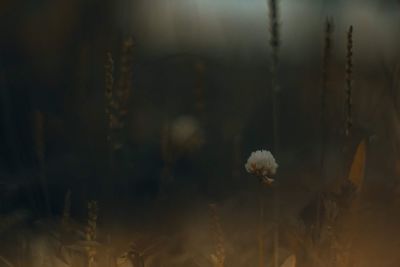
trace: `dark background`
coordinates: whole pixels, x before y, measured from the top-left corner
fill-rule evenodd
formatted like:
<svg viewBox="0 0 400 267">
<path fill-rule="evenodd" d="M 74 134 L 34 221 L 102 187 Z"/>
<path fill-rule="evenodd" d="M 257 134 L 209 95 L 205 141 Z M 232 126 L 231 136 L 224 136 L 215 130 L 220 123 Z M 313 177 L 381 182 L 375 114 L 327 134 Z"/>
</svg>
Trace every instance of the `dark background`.
<svg viewBox="0 0 400 267">
<path fill-rule="evenodd" d="M 127 221 L 126 210 L 142 225 L 163 214 L 179 225 L 186 225 L 188 211 L 215 201 L 225 207 L 227 218 L 233 215 L 243 199 L 250 199 L 256 188 L 255 181 L 244 171 L 244 164 L 251 151 L 273 147 L 268 11 L 266 1 L 166 1 L 77 1 L 20 1 L 2 0 L 0 4 L 0 160 L 1 211 L 5 214 L 20 209 L 30 210 L 33 218 L 60 216 L 63 209 L 65 192 L 72 190 L 73 216 L 85 217 L 85 201 L 99 199 L 104 221 Z M 277 179 L 281 187 L 283 212 L 294 216 L 317 191 L 346 176 L 356 147 L 364 137 L 369 141 L 365 188 L 368 200 L 382 210 L 383 205 L 396 205 L 399 195 L 399 141 L 398 76 L 400 5 L 397 1 L 285 1 L 280 4 L 281 39 L 280 62 L 278 76 L 280 88 L 280 150 L 277 160 L 280 166 Z M 127 141 L 113 168 L 109 167 L 104 89 L 104 67 L 107 52 L 112 52 L 117 61 L 122 41 L 132 35 L 134 40 L 131 96 L 129 100 L 126 131 Z M 206 141 L 200 148 L 179 158 L 172 168 L 173 181 L 163 188 L 161 174 L 165 164 L 161 147 L 163 124 L 183 115 L 188 115 L 198 120 Z M 326 17 L 332 17 L 335 23 L 333 57 L 327 99 L 328 134 L 325 166 L 322 179 L 320 173 L 321 144 L 320 107 L 323 30 Z M 354 25 L 354 126 L 350 137 L 344 136 L 345 114 L 345 60 L 346 32 L 349 25 Z M 35 136 L 35 116 L 39 111 L 43 118 L 44 161 L 38 160 Z M 199 112 L 196 92 L 201 83 L 203 109 Z M 253 210 L 252 204 L 247 203 L 242 211 Z M 199 63 L 205 71 L 199 75 Z M 45 172 L 45 183 L 39 179 Z M 46 208 L 45 194 L 50 204 Z"/>
</svg>

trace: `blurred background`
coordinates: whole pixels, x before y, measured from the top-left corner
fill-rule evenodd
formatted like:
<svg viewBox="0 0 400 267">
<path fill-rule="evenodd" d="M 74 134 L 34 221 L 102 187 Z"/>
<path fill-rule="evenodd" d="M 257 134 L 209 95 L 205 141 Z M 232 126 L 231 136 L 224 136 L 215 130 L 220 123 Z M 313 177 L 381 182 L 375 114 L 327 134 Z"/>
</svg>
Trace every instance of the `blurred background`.
<svg viewBox="0 0 400 267">
<path fill-rule="evenodd" d="M 260 149 L 273 150 L 273 129 L 270 32 L 268 2 L 260 0 L 137 0 L 99 1 L 85 0 L 21 1 L 1 0 L 0 6 L 0 212 L 6 215 L 24 209 L 28 221 L 62 216 L 67 191 L 71 191 L 72 215 L 81 219 L 86 217 L 86 201 L 99 200 L 100 222 L 117 233 L 125 225 L 138 231 L 167 232 L 171 229 L 188 229 L 189 233 L 198 232 L 197 223 L 207 211 L 207 203 L 218 203 L 228 223 L 239 213 L 245 214 L 236 224 L 226 225 L 228 233 L 249 225 L 245 217 L 257 212 L 257 182 L 246 172 L 244 165 L 251 152 Z M 377 259 L 388 260 L 385 264 L 370 259 L 360 266 L 398 266 L 398 256 L 390 254 L 400 244 L 388 237 L 400 220 L 393 212 L 400 203 L 400 126 L 399 89 L 400 1 L 356 0 L 282 0 L 278 2 L 280 39 L 278 81 L 280 89 L 279 124 L 280 150 L 276 157 L 280 167 L 276 178 L 279 184 L 282 217 L 292 221 L 316 195 L 347 175 L 357 146 L 361 140 L 367 140 L 367 161 L 364 186 L 368 220 L 374 219 L 367 230 L 375 241 L 382 237 L 389 245 L 381 249 L 372 244 L 367 251 L 376 251 Z M 327 17 L 334 22 L 332 57 L 326 99 L 326 140 L 321 133 L 321 95 L 324 30 Z M 351 135 L 345 136 L 346 109 L 345 78 L 347 31 L 350 24 L 354 26 L 353 123 Z M 267 192 L 267 216 L 272 213 L 272 192 Z M 114 82 L 114 95 L 110 99 L 109 82 Z M 325 159 L 324 168 L 320 169 L 321 157 Z M 190 244 L 203 241 L 184 240 Z"/>
</svg>

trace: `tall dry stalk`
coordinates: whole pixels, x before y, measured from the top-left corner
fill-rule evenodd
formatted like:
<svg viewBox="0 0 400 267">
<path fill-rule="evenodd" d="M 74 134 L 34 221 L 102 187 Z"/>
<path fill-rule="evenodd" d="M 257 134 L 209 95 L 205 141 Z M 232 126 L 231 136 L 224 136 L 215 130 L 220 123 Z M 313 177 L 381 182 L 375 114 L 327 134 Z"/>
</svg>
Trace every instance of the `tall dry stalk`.
<svg viewBox="0 0 400 267">
<path fill-rule="evenodd" d="M 39 182 L 40 186 L 44 199 L 47 215 L 51 215 L 51 208 L 47 182 L 45 166 L 45 117 L 43 113 L 39 111 L 35 111 L 34 116 L 34 127 L 35 129 L 34 136 L 36 155 L 37 160 L 39 169 Z"/>
<path fill-rule="evenodd" d="M 89 201 L 88 204 L 88 216 L 86 229 L 85 234 L 86 239 L 87 243 L 88 244 L 86 248 L 87 258 L 88 267 L 94 267 L 95 265 L 95 260 L 97 252 L 94 242 L 96 241 L 97 235 L 97 226 L 98 212 L 98 208 L 97 201 Z"/>
<path fill-rule="evenodd" d="M 224 267 L 225 259 L 226 256 L 225 253 L 224 241 L 222 229 L 219 218 L 216 205 L 214 204 L 210 204 L 209 206 L 210 210 L 211 226 L 211 231 L 213 235 L 215 246 L 215 250 L 213 254 L 211 254 L 211 259 L 214 267 Z"/>
<path fill-rule="evenodd" d="M 114 82 L 114 62 L 113 57 L 111 53 L 107 53 L 107 56 L 105 66 L 105 93 L 106 105 L 105 110 L 107 122 L 107 137 L 106 135 L 108 147 L 109 164 L 112 166 L 114 161 L 113 156 L 114 156 L 113 149 L 114 146 L 113 141 L 113 130 L 117 125 L 117 121 L 114 110 L 115 103 L 113 94 Z"/>
<path fill-rule="evenodd" d="M 327 132 L 328 128 L 327 121 L 327 94 L 330 80 L 329 73 L 331 65 L 332 47 L 333 43 L 332 39 L 333 29 L 333 20 L 328 18 L 325 23 L 324 32 L 324 38 L 323 55 L 322 64 L 321 99 L 321 123 L 321 147 L 320 170 L 320 177 L 322 185 L 324 184 L 324 174 L 325 156 L 327 140 Z M 317 218 L 316 225 L 315 234 L 316 234 L 320 232 L 321 224 L 321 219 L 322 197 L 321 193 L 318 193 L 317 205 L 316 218 Z M 314 239 L 316 237 L 314 234 Z"/>
<path fill-rule="evenodd" d="M 68 190 L 65 195 L 64 202 L 64 206 L 62 220 L 62 227 L 67 230 L 69 229 L 70 223 L 70 219 L 71 201 L 71 190 Z"/>
<path fill-rule="evenodd" d="M 322 67 L 321 104 L 321 164 L 321 170 L 323 169 L 324 163 L 324 158 L 327 135 L 327 95 L 330 79 L 329 75 L 330 73 L 331 62 L 333 41 L 332 39 L 333 31 L 333 20 L 328 18 L 325 23 L 324 36 L 324 43 L 323 54 Z"/>
<path fill-rule="evenodd" d="M 258 233 L 258 252 L 259 260 L 258 258 L 259 266 L 260 267 L 264 267 L 265 265 L 265 227 L 264 208 L 264 204 L 263 187 L 261 184 L 259 187 L 259 223 L 258 228 L 259 226 Z"/>
<path fill-rule="evenodd" d="M 161 182 L 160 189 L 161 193 L 160 196 L 165 197 L 167 196 L 167 188 L 169 184 L 173 181 L 173 170 L 175 159 L 173 152 L 170 135 L 170 123 L 167 117 L 162 128 L 160 139 L 161 145 L 161 153 L 163 161 L 163 167 L 161 171 L 161 179 L 160 184 Z"/>
<path fill-rule="evenodd" d="M 279 53 L 280 43 L 279 28 L 278 5 L 278 0 L 269 0 L 269 8 L 270 30 L 270 36 L 271 58 L 270 70 L 271 72 L 271 84 L 273 99 L 273 104 L 272 102 L 273 110 L 273 126 L 274 152 L 277 156 L 279 149 L 279 94 L 280 90 L 278 82 L 278 75 Z"/>
<path fill-rule="evenodd" d="M 347 33 L 347 43 L 346 66 L 346 112 L 346 126 L 345 130 L 346 136 L 349 136 L 350 134 L 351 129 L 353 125 L 353 109 L 352 105 L 353 83 L 353 26 L 350 26 Z"/>
<path fill-rule="evenodd" d="M 200 59 L 195 65 L 196 76 L 196 83 L 194 92 L 195 98 L 195 112 L 198 117 L 199 118 L 203 119 L 205 105 L 204 98 L 204 84 L 205 66 L 204 61 L 203 63 Z"/>
<path fill-rule="evenodd" d="M 131 91 L 132 85 L 132 73 L 133 53 L 134 43 L 132 37 L 130 37 L 123 42 L 122 47 L 122 52 L 120 62 L 118 83 L 116 93 L 116 97 L 119 104 L 119 114 L 121 121 L 124 125 L 125 128 L 125 122 L 124 120 L 127 114 L 127 107 Z"/>
<path fill-rule="evenodd" d="M 279 157 L 280 138 L 279 137 L 279 118 L 280 114 L 279 107 L 280 107 L 279 100 L 280 102 L 279 96 L 280 90 L 278 82 L 278 74 L 279 56 L 280 40 L 279 23 L 278 0 L 269 0 L 269 12 L 270 34 L 271 60 L 271 80 L 272 96 L 272 100 L 273 128 L 274 152 L 277 157 Z M 274 192 L 274 218 L 275 228 L 273 240 L 274 255 L 273 260 L 273 267 L 278 267 L 279 257 L 279 194 L 278 189 L 279 188 L 275 187 Z M 264 257 L 262 254 L 259 258 Z"/>
<path fill-rule="evenodd" d="M 128 38 L 122 44 L 120 61 L 116 81 L 115 78 L 115 66 L 113 57 L 111 53 L 107 53 L 107 56 L 105 66 L 105 93 L 106 105 L 105 109 L 107 122 L 107 139 L 109 154 L 110 165 L 113 166 L 114 162 L 115 152 L 124 147 L 126 140 L 125 132 L 126 126 L 126 118 L 128 111 L 128 106 L 130 94 L 132 87 L 132 60 L 134 43 L 132 38 Z"/>
<path fill-rule="evenodd" d="M 239 134 L 235 135 L 233 142 L 233 157 L 232 176 L 233 180 L 238 181 L 240 178 L 242 163 L 242 143 L 243 143 L 241 131 Z"/>
</svg>

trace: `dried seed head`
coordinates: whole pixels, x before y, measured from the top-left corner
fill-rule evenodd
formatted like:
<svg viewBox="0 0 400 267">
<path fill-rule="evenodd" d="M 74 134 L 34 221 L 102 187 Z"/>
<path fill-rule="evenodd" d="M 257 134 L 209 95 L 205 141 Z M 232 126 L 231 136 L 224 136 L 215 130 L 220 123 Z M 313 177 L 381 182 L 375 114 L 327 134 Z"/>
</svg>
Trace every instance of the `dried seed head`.
<svg viewBox="0 0 400 267">
<path fill-rule="evenodd" d="M 347 35 L 347 44 L 346 67 L 346 107 L 347 111 L 346 116 L 346 128 L 345 132 L 347 136 L 349 135 L 353 124 L 353 118 L 352 101 L 353 85 L 352 87 L 353 79 L 353 26 L 350 26 Z"/>
</svg>

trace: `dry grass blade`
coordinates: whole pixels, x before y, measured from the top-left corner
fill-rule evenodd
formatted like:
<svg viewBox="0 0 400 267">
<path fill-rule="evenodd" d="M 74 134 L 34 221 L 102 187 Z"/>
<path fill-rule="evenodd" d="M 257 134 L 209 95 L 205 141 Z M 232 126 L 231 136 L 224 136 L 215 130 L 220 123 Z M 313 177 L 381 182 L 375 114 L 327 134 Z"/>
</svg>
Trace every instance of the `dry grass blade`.
<svg viewBox="0 0 400 267">
<path fill-rule="evenodd" d="M 10 267 L 14 267 L 14 265 L 2 256 L 0 254 L 0 261 L 4 263 L 6 265 L 4 266 Z"/>
<path fill-rule="evenodd" d="M 344 239 L 341 243 L 341 250 L 340 259 L 344 266 L 349 266 L 349 264 L 352 260 L 352 253 L 351 253 L 354 248 L 353 244 L 356 237 L 359 232 L 359 209 L 361 202 L 360 193 L 363 187 L 366 163 L 366 141 L 362 140 L 358 146 L 356 150 L 347 180 L 349 182 L 350 182 L 356 193 L 349 204 L 347 212 L 343 222 L 343 235 Z"/>
<path fill-rule="evenodd" d="M 296 267 L 296 256 L 294 255 L 292 255 L 288 257 L 281 266 L 282 267 Z"/>
<path fill-rule="evenodd" d="M 358 146 L 352 163 L 348 177 L 348 179 L 356 188 L 357 192 L 360 192 L 362 188 L 364 180 L 365 169 L 366 161 L 366 141 L 362 140 Z"/>
</svg>

